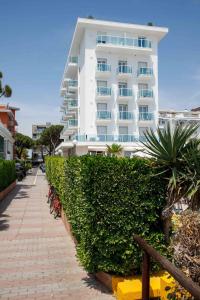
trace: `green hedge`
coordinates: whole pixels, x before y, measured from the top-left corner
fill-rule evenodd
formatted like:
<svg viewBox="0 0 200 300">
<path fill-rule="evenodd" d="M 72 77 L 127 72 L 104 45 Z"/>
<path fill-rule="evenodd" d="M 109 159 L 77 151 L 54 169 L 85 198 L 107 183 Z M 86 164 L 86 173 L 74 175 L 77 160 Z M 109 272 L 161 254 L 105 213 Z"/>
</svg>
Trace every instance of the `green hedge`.
<svg viewBox="0 0 200 300">
<path fill-rule="evenodd" d="M 61 158 L 47 158 L 46 163 L 46 172 L 48 180 L 51 184 L 55 186 L 60 196 L 64 210 L 71 224 L 73 233 L 78 241 L 77 254 L 80 261 L 87 271 L 91 272 L 102 271 L 118 274 L 131 274 L 135 271 L 138 272 L 141 260 L 141 252 L 138 247 L 132 239 L 133 233 L 139 234 L 144 237 L 162 253 L 166 253 L 166 248 L 164 244 L 164 236 L 162 230 L 161 221 L 159 217 L 162 209 L 165 203 L 165 197 L 166 193 L 164 181 L 160 178 L 154 176 L 151 166 L 151 161 L 140 158 L 136 158 L 132 159 L 96 156 L 84 156 L 80 157 L 72 157 L 67 159 Z"/>
<path fill-rule="evenodd" d="M 16 179 L 16 175 L 15 162 L 13 161 L 4 160 L 0 159 L 0 192 L 10 185 Z"/>
</svg>

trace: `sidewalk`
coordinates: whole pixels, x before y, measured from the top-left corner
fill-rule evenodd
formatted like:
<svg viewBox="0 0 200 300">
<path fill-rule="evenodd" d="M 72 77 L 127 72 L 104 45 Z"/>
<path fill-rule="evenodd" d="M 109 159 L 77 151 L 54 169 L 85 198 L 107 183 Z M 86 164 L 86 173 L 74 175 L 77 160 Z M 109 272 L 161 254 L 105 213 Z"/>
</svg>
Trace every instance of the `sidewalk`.
<svg viewBox="0 0 200 300">
<path fill-rule="evenodd" d="M 71 239 L 68 235 L 60 218 L 56 220 L 49 213 L 49 208 L 46 202 L 47 184 L 44 175 L 38 170 L 38 176 L 30 175 L 11 192 L 0 204 L 0 299 L 22 300 L 23 299 L 41 299 L 92 300 L 109 300 L 114 299 L 103 286 L 85 272 L 79 265 L 75 256 L 75 248 Z"/>
</svg>

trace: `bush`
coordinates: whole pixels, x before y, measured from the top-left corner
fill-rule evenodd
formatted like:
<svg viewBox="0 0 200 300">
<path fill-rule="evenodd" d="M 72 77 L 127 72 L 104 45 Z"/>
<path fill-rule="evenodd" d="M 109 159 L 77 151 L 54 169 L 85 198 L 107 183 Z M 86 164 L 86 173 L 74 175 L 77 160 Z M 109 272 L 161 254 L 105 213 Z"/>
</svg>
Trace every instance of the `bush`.
<svg viewBox="0 0 200 300">
<path fill-rule="evenodd" d="M 2 191 L 10 185 L 11 183 L 15 181 L 16 177 L 15 162 L 13 161 L 4 160 L 0 159 L 0 192 Z"/>
<path fill-rule="evenodd" d="M 151 166 L 151 161 L 139 158 L 134 159 L 94 156 L 84 156 L 80 157 L 72 157 L 67 159 L 61 158 L 48 158 L 46 161 L 46 172 L 49 182 L 56 187 L 61 199 L 64 210 L 72 227 L 72 232 L 78 241 L 77 254 L 80 261 L 87 271 L 92 272 L 103 271 L 118 274 L 127 275 L 139 270 L 141 261 L 141 251 L 135 243 L 132 238 L 133 233 L 139 234 L 152 244 L 158 250 L 162 253 L 166 252 L 160 217 L 161 212 L 165 204 L 165 182 L 154 176 Z"/>
</svg>

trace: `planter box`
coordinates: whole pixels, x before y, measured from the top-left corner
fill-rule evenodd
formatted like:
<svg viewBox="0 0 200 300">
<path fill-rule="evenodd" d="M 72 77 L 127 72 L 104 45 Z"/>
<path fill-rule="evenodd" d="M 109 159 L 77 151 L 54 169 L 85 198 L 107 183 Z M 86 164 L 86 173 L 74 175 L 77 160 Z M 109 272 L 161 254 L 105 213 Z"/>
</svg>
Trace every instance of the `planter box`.
<svg viewBox="0 0 200 300">
<path fill-rule="evenodd" d="M 7 188 L 0 192 L 0 201 L 4 199 L 7 195 L 8 194 L 10 194 L 8 193 L 14 189 L 16 185 L 16 181 L 14 181 L 14 182 L 10 184 Z"/>
</svg>

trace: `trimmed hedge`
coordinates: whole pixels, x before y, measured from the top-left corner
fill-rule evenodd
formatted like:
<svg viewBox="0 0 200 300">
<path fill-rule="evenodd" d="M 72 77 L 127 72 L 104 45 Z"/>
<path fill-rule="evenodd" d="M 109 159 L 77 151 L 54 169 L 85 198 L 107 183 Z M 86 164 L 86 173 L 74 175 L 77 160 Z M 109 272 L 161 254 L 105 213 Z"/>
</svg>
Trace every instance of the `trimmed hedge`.
<svg viewBox="0 0 200 300">
<path fill-rule="evenodd" d="M 103 271 L 115 274 L 127 275 L 139 271 L 141 259 L 141 251 L 135 243 L 132 238 L 133 233 L 139 234 L 152 244 L 158 250 L 162 253 L 167 252 L 164 242 L 164 237 L 160 217 L 161 211 L 165 203 L 166 188 L 165 183 L 161 178 L 154 176 L 151 166 L 152 162 L 146 159 L 138 158 L 133 159 L 96 156 L 81 156 L 83 157 L 57 158 L 46 158 L 46 172 L 48 180 L 57 190 L 65 212 L 72 227 L 72 231 L 78 242 L 77 251 L 77 255 L 81 263 L 87 271 L 92 272 Z"/>
<path fill-rule="evenodd" d="M 13 182 L 16 180 L 16 174 L 15 163 L 14 161 L 4 160 L 0 159 L 0 192 L 2 191 L 6 188 Z"/>
</svg>

